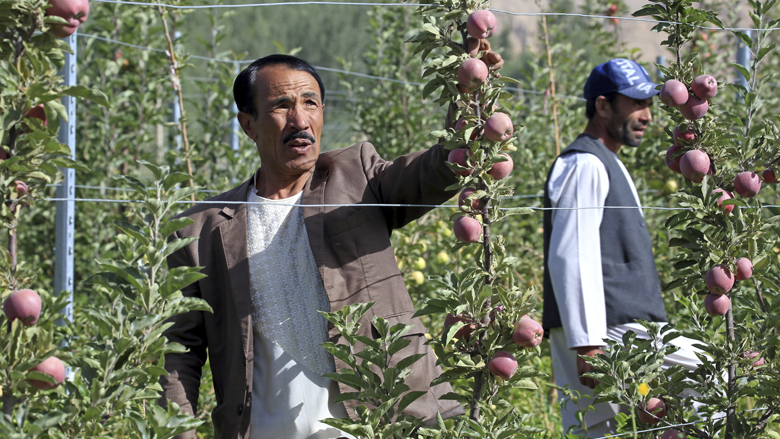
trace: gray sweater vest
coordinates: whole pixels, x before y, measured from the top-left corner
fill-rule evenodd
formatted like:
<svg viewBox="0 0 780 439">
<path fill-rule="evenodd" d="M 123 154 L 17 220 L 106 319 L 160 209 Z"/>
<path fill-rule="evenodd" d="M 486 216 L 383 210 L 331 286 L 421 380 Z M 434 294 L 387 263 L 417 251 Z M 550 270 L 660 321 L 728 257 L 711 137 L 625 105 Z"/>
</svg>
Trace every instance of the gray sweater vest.
<svg viewBox="0 0 780 439">
<path fill-rule="evenodd" d="M 657 322 L 667 321 L 657 270 L 652 251 L 652 243 L 643 217 L 637 209 L 604 209 L 600 232 L 604 296 L 608 326 L 630 323 L 640 319 Z M 637 206 L 635 198 L 622 170 L 614 159 L 612 152 L 598 139 L 586 134 L 582 134 L 562 152 L 561 156 L 575 152 L 583 152 L 595 155 L 605 165 L 610 185 L 605 206 Z M 562 326 L 561 318 L 553 289 L 548 266 L 548 257 L 552 225 L 552 211 L 544 210 L 544 291 L 543 326 L 545 330 Z M 544 189 L 544 208 L 552 207 L 548 191 L 551 168 Z"/>
</svg>

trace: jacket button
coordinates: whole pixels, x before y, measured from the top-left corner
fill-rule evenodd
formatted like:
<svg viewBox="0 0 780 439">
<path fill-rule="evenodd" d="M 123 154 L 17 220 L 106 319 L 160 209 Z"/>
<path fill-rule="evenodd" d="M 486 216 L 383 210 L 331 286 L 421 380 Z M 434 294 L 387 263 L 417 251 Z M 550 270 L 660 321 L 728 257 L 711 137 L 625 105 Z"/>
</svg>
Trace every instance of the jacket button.
<svg viewBox="0 0 780 439">
<path fill-rule="evenodd" d="M 237 413 L 239 416 L 242 415 L 243 411 L 243 405 L 241 404 L 239 404 L 237 409 Z"/>
</svg>

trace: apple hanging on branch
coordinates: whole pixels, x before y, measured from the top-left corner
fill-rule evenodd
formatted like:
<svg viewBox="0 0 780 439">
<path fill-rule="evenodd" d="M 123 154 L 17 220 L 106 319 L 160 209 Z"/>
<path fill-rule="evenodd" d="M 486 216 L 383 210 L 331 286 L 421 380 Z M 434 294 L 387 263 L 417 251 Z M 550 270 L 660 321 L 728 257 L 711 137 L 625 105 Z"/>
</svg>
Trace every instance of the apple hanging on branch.
<svg viewBox="0 0 780 439">
<path fill-rule="evenodd" d="M 51 7 L 45 10 L 45 14 L 49 16 L 55 16 L 60 17 L 66 20 L 68 24 L 53 24 L 50 28 L 50 32 L 59 38 L 66 38 L 76 32 L 80 25 L 86 21 L 89 13 L 89 4 L 88 0 L 50 0 Z"/>
</svg>

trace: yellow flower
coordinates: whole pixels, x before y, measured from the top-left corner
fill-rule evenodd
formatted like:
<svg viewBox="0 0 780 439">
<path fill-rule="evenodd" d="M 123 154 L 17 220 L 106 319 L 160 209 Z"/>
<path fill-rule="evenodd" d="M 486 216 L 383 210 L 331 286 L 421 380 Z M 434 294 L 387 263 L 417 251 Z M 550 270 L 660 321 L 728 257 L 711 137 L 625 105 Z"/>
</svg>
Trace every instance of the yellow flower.
<svg viewBox="0 0 780 439">
<path fill-rule="evenodd" d="M 637 388 L 638 393 L 642 395 L 642 396 L 646 396 L 650 391 L 651 390 L 648 384 L 644 383 L 641 383 Z"/>
</svg>

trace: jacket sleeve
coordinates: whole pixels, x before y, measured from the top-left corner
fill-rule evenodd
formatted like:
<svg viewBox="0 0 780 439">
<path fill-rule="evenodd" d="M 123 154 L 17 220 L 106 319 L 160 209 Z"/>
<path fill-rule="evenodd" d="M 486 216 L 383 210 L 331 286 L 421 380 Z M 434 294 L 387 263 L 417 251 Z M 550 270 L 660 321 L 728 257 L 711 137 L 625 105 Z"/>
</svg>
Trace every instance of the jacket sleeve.
<svg viewBox="0 0 780 439">
<path fill-rule="evenodd" d="M 445 189 L 459 180 L 446 164 L 448 153 L 439 143 L 424 151 L 418 151 L 401 156 L 393 161 L 384 161 L 370 143 L 362 143 L 361 148 L 361 159 L 369 186 L 377 199 L 384 204 L 405 204 L 422 205 L 418 207 L 403 207 L 389 206 L 384 209 L 390 228 L 400 228 L 453 197 L 459 191 L 455 190 L 446 191 Z"/>
<path fill-rule="evenodd" d="M 170 343 L 178 343 L 184 346 L 188 351 L 181 353 L 169 353 L 165 355 L 165 368 L 169 375 L 161 377 L 161 385 L 163 389 L 160 405 L 167 408 L 167 401 L 175 402 L 180 406 L 183 412 L 194 416 L 197 412 L 197 408 L 202 368 L 205 363 L 207 354 L 207 345 L 202 311 L 191 311 L 171 318 L 173 325 L 163 333 Z M 181 266 L 196 266 L 190 253 L 191 247 L 197 246 L 197 241 L 171 254 L 167 259 L 169 270 Z M 183 297 L 201 297 L 198 281 L 182 289 Z M 196 439 L 195 430 L 177 436 L 178 439 Z M 170 239 L 179 238 L 178 234 L 174 233 Z"/>
</svg>

